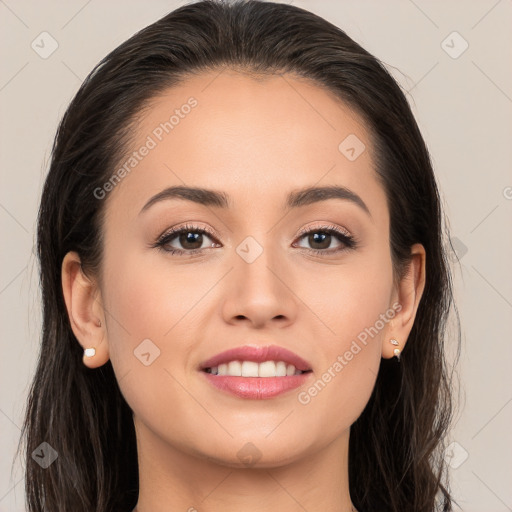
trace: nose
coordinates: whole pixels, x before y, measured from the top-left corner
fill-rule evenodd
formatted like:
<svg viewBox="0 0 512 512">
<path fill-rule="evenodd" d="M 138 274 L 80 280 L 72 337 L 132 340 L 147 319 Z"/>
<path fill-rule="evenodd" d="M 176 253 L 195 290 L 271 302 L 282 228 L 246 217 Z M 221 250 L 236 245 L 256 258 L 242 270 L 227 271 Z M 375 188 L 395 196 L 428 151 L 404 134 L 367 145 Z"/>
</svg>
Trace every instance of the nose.
<svg viewBox="0 0 512 512">
<path fill-rule="evenodd" d="M 270 257 L 270 251 L 263 250 L 262 254 L 254 261 L 250 263 L 235 255 L 234 268 L 228 275 L 229 283 L 227 289 L 222 311 L 225 322 L 232 324 L 238 324 L 243 321 L 254 328 L 261 329 L 271 325 L 283 328 L 293 323 L 296 318 L 299 298 L 294 294 L 290 272 L 286 271 L 284 261 L 279 262 Z"/>
</svg>

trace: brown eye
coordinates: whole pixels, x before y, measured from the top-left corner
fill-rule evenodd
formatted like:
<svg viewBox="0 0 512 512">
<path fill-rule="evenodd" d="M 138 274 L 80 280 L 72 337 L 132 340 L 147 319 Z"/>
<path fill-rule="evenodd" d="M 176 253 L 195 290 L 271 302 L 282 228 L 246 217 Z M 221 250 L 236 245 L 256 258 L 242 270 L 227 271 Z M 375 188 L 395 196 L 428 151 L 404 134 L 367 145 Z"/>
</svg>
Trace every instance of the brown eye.
<svg viewBox="0 0 512 512">
<path fill-rule="evenodd" d="M 172 254 L 193 254 L 201 251 L 206 248 L 215 246 L 215 242 L 213 242 L 213 236 L 203 228 L 192 226 L 185 226 L 168 232 L 161 236 L 157 242 L 152 246 Z M 211 242 L 207 243 L 209 239 Z"/>
<path fill-rule="evenodd" d="M 184 232 L 184 231 L 175 237 L 179 242 L 184 249 L 198 249 L 202 246 L 204 234 L 200 233 L 195 233 L 190 231 Z"/>
<path fill-rule="evenodd" d="M 312 247 L 314 249 L 328 249 L 331 244 L 332 239 L 332 235 L 326 233 L 320 232 L 315 232 L 315 233 L 308 235 L 308 242 Z"/>
<path fill-rule="evenodd" d="M 317 254 L 325 254 L 336 253 L 347 249 L 354 248 L 356 244 L 354 237 L 345 233 L 333 226 L 326 226 L 324 227 L 316 228 L 303 232 L 299 238 L 300 240 L 305 239 L 308 246 L 300 245 L 298 246 L 307 249 Z M 334 247 L 331 247 L 333 242 L 338 244 Z"/>
</svg>

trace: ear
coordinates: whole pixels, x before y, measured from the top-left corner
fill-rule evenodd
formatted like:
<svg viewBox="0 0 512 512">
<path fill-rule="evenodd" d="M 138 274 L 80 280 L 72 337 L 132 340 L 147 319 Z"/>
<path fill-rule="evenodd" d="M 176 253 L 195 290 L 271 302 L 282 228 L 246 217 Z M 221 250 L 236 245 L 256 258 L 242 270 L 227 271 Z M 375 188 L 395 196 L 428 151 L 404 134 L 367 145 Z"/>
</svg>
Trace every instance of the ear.
<svg viewBox="0 0 512 512">
<path fill-rule="evenodd" d="M 418 306 L 424 290 L 425 285 L 426 253 L 423 245 L 418 243 L 411 246 L 411 260 L 403 277 L 393 295 L 392 304 L 398 303 L 400 307 L 395 307 L 397 312 L 394 317 L 389 323 L 389 329 L 386 330 L 386 335 L 382 342 L 382 358 L 390 358 L 394 357 L 394 349 L 397 348 L 402 351 L 406 343 L 413 326 Z M 397 346 L 390 343 L 390 339 L 395 339 L 399 342 Z"/>
<path fill-rule="evenodd" d="M 74 335 L 84 350 L 94 348 L 96 353 L 88 357 L 84 352 L 83 361 L 86 366 L 93 368 L 101 366 L 109 360 L 108 343 L 104 341 L 106 330 L 100 291 L 95 281 L 87 277 L 83 272 L 79 255 L 73 251 L 67 253 L 62 262 L 62 281 L 63 293 L 70 322 Z"/>
</svg>

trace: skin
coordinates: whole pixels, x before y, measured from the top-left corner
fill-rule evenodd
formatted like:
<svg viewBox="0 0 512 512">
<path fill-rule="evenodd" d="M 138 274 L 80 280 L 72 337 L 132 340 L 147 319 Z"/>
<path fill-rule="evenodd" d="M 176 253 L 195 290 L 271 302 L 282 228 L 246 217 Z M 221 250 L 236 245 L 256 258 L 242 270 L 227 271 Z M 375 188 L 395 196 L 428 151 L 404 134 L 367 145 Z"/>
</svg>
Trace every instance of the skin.
<svg viewBox="0 0 512 512">
<path fill-rule="evenodd" d="M 276 510 L 351 511 L 348 477 L 348 446 L 350 427 L 364 409 L 374 386 L 381 358 L 394 357 L 390 337 L 398 340 L 402 350 L 412 327 L 425 282 L 425 249 L 419 244 L 413 247 L 409 274 L 395 287 L 393 283 L 386 196 L 374 170 L 370 135 L 359 117 L 326 90 L 290 75 L 257 79 L 228 70 L 199 74 L 155 99 L 139 121 L 128 153 L 141 147 L 156 127 L 193 95 L 199 103 L 107 196 L 102 275 L 85 276 L 77 253 L 69 252 L 62 263 L 62 286 L 74 333 L 83 348 L 96 347 L 96 355 L 83 361 L 92 370 L 111 360 L 123 395 L 134 412 L 139 457 L 140 491 L 137 512 L 180 510 L 216 512 Z M 304 386 L 268 400 L 243 399 L 223 393 L 211 385 L 197 369 L 200 363 L 222 351 L 247 344 L 261 345 L 278 344 L 293 351 L 310 363 L 313 371 Z M 298 394 L 319 379 L 365 328 L 369 328 L 398 301 L 402 308 L 361 349 L 306 406 L 298 401 Z M 221 190 L 230 196 L 233 206 L 226 210 L 179 199 L 161 201 L 139 215 L 144 204 L 155 194 L 174 184 Z M 351 201 L 331 199 L 287 211 L 282 206 L 289 191 L 312 186 L 343 185 L 359 195 L 369 208 L 371 217 Z M 215 238 L 204 235 L 202 245 L 184 245 L 175 237 L 172 248 L 205 248 L 193 257 L 174 255 L 149 247 L 166 229 L 188 223 L 214 230 Z M 335 236 L 323 246 L 306 235 L 298 238 L 300 228 L 319 228 L 326 223 L 346 230 L 359 240 L 358 248 L 316 256 L 310 249 L 333 250 L 344 246 Z M 337 147 L 350 134 L 355 134 L 367 148 L 354 162 L 349 160 Z M 160 356 L 146 367 L 133 352 L 147 337 L 160 349 Z M 235 250 L 250 235 L 263 247 L 262 255 L 249 264 Z M 239 458 L 241 448 L 257 454 L 250 466 Z"/>
</svg>

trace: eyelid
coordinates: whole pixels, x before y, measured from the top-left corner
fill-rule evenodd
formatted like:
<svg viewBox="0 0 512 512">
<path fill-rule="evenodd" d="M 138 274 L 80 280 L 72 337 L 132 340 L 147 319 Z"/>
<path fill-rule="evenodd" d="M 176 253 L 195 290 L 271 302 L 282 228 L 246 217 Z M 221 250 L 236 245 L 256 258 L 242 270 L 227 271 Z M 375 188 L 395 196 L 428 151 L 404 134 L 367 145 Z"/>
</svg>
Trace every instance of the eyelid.
<svg viewBox="0 0 512 512">
<path fill-rule="evenodd" d="M 169 235 L 174 234 L 183 230 L 198 231 L 203 231 L 210 236 L 218 241 L 216 236 L 212 229 L 208 227 L 204 227 L 187 223 L 184 225 L 180 225 L 174 226 L 166 230 L 157 238 L 157 242 L 161 241 L 168 237 Z M 307 225 L 300 229 L 295 238 L 300 238 L 304 235 L 309 233 L 313 230 L 330 230 L 341 233 L 348 237 L 352 237 L 351 233 L 344 228 L 333 224 L 325 223 L 321 225 Z"/>
<path fill-rule="evenodd" d="M 305 234 L 309 233 L 313 230 L 319 230 L 317 231 L 326 230 L 331 230 L 342 234 L 349 238 L 353 236 L 350 232 L 343 227 L 328 223 L 324 223 L 320 225 L 308 225 L 300 229 L 297 235 L 299 238 Z"/>
<path fill-rule="evenodd" d="M 157 239 L 157 243 L 164 240 L 164 239 L 173 234 L 175 234 L 184 230 L 204 232 L 211 237 L 217 239 L 216 235 L 211 228 L 190 224 L 188 222 L 182 225 L 179 224 L 168 229 L 163 232 Z"/>
<path fill-rule="evenodd" d="M 213 239 L 215 243 L 221 243 L 211 228 L 204 226 L 194 225 L 190 223 L 193 221 L 189 221 L 184 224 L 179 224 L 164 231 L 150 247 L 160 249 L 175 254 L 192 256 L 195 254 L 203 252 L 207 248 L 202 248 L 189 250 L 181 249 L 175 249 L 169 250 L 164 248 L 169 242 L 169 238 L 173 239 L 178 234 L 184 232 L 199 232 L 204 234 Z M 308 251 L 316 254 L 327 255 L 340 252 L 358 247 L 359 241 L 344 228 L 333 224 L 324 222 L 322 225 L 308 225 L 300 229 L 294 240 L 301 239 L 303 236 L 315 231 L 322 232 L 326 232 L 332 235 L 347 239 L 342 241 L 346 247 L 334 250 L 330 249 L 313 249 L 303 248 Z"/>
</svg>

